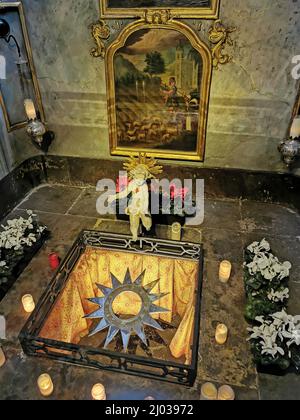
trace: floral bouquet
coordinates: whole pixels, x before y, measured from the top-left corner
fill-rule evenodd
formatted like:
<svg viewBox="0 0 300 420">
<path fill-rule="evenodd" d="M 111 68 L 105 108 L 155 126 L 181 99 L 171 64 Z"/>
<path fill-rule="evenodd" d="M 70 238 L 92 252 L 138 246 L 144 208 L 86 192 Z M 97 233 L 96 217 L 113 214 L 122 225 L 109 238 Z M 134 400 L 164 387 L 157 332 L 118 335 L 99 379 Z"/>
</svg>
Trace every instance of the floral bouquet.
<svg viewBox="0 0 300 420">
<path fill-rule="evenodd" d="M 267 317 L 257 317 L 256 321 L 258 325 L 248 329 L 251 335 L 249 339 L 254 357 L 254 361 L 259 365 L 264 367 L 272 365 L 278 366 L 283 371 L 288 369 L 293 366 L 299 374 L 300 370 L 300 316 L 293 317 L 293 316 L 287 314 L 285 310 L 280 311 L 282 312 L 275 313 Z"/>
<path fill-rule="evenodd" d="M 247 319 L 253 321 L 259 316 L 272 314 L 286 308 L 289 297 L 289 290 L 288 285 L 289 277 L 289 273 L 292 266 L 288 261 L 281 263 L 277 257 L 272 254 L 270 244 L 264 239 L 260 242 L 255 242 L 248 246 L 245 252 L 244 275 L 245 288 L 247 296 L 246 315 Z"/>
<path fill-rule="evenodd" d="M 3 284 L 8 282 L 10 277 L 11 277 L 16 266 L 23 257 L 27 250 L 31 248 L 41 237 L 46 230 L 46 226 L 41 226 L 32 211 L 28 210 L 27 212 L 28 218 L 19 217 L 18 219 L 8 220 L 7 225 L 1 225 L 2 229 L 0 233 L 0 286 Z"/>
<path fill-rule="evenodd" d="M 152 195 L 158 195 L 159 203 L 159 215 L 167 215 L 176 216 L 184 219 L 187 215 L 191 217 L 195 214 L 195 203 L 193 200 L 192 195 L 188 188 L 178 188 L 176 184 L 171 183 L 169 191 L 162 191 L 158 184 L 154 181 L 155 182 L 148 182 L 149 189 L 150 203 Z M 119 193 L 128 187 L 130 181 L 127 176 L 121 176 L 117 178 L 116 187 L 116 192 Z M 168 205 L 168 200 L 165 199 L 170 198 L 170 208 Z"/>
</svg>

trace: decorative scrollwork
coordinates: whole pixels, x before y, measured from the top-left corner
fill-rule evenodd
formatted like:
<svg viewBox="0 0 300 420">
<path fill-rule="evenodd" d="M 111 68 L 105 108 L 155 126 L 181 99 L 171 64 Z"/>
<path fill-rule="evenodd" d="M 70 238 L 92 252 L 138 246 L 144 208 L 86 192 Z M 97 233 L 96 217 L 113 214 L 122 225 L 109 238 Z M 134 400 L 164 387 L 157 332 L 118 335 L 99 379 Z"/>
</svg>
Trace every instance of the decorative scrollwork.
<svg viewBox="0 0 300 420">
<path fill-rule="evenodd" d="M 146 10 L 145 13 L 145 21 L 150 24 L 163 24 L 168 22 L 171 18 L 171 14 L 170 10 Z"/>
<path fill-rule="evenodd" d="M 231 62 L 232 58 L 229 54 L 224 54 L 224 49 L 228 43 L 228 45 L 233 45 L 233 42 L 230 36 L 230 34 L 236 31 L 238 29 L 236 27 L 232 27 L 226 28 L 219 18 L 214 22 L 213 26 L 209 29 L 209 39 L 211 43 L 216 45 L 212 49 L 213 62 L 213 66 L 217 69 L 219 68 L 219 64 L 223 65 Z"/>
<path fill-rule="evenodd" d="M 97 47 L 92 49 L 90 53 L 91 55 L 92 56 L 96 58 L 100 58 L 104 59 L 106 51 L 106 49 L 104 41 L 109 39 L 110 35 L 110 29 L 109 27 L 104 20 L 100 20 L 96 23 L 91 25 L 91 32 L 92 36 L 94 39 L 97 46 Z"/>
</svg>

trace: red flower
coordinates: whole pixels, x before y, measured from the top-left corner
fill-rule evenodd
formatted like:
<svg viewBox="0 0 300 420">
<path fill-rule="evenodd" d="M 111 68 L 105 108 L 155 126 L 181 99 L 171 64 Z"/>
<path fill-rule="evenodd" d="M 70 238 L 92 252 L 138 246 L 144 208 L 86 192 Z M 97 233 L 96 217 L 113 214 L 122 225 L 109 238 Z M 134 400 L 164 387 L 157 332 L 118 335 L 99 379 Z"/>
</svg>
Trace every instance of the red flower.
<svg viewBox="0 0 300 420">
<path fill-rule="evenodd" d="M 124 190 L 124 189 L 128 187 L 129 183 L 128 177 L 126 176 L 122 176 L 124 177 L 118 177 L 117 179 L 116 188 L 116 192 L 119 193 Z"/>
<path fill-rule="evenodd" d="M 175 184 L 171 184 L 170 187 L 170 195 L 172 200 L 179 197 L 183 200 L 184 200 L 189 191 L 188 188 L 177 188 Z"/>
</svg>

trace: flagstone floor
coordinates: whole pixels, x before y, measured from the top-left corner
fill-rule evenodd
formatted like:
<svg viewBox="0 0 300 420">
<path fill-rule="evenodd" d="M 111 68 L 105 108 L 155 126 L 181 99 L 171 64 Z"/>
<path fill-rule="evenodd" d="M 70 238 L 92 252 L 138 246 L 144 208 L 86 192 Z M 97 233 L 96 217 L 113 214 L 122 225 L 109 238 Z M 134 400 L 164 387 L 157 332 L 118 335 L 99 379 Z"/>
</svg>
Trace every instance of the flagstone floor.
<svg viewBox="0 0 300 420">
<path fill-rule="evenodd" d="M 291 399 L 300 400 L 300 376 L 292 375 L 277 377 L 257 374 L 251 359 L 243 311 L 245 303 L 242 272 L 243 248 L 254 240 L 265 238 L 270 241 L 273 250 L 281 260 L 289 260 L 293 265 L 291 276 L 291 297 L 289 311 L 293 314 L 300 313 L 300 216 L 289 209 L 276 205 L 243 201 L 205 200 L 205 222 L 199 227 L 184 229 L 184 241 L 203 242 L 205 251 L 205 263 L 199 356 L 198 376 L 194 387 L 190 388 L 119 374 L 80 368 L 43 359 L 28 358 L 22 352 L 17 337 L 27 317 L 22 311 L 20 301 L 23 294 L 31 292 L 37 301 L 47 286 L 53 274 L 48 265 L 48 255 L 55 250 L 63 258 L 82 228 L 94 228 L 98 218 L 95 207 L 98 195 L 93 189 L 50 185 L 43 185 L 32 192 L 6 219 L 24 214 L 26 209 L 34 210 L 38 214 L 40 221 L 48 226 L 52 234 L 50 238 L 20 277 L 0 305 L 0 314 L 5 316 L 7 323 L 7 337 L 1 344 L 6 354 L 7 362 L 0 370 L 0 399 L 40 399 L 36 383 L 37 378 L 41 373 L 49 372 L 56 387 L 52 399 L 90 399 L 90 390 L 94 383 L 101 382 L 106 386 L 108 399 L 115 400 L 131 399 L 140 400 L 150 395 L 157 399 L 182 400 L 198 400 L 201 384 L 206 381 L 232 385 L 239 400 L 266 400 Z M 115 220 L 111 217 L 100 220 L 98 228 L 103 231 L 129 233 L 129 223 Z M 228 286 L 218 282 L 218 265 L 223 258 L 233 262 L 233 275 Z M 215 326 L 219 322 L 224 322 L 228 325 L 230 333 L 226 346 L 216 346 L 214 339 Z M 159 226 L 157 232 L 160 237 L 167 238 L 169 234 L 168 228 Z"/>
</svg>

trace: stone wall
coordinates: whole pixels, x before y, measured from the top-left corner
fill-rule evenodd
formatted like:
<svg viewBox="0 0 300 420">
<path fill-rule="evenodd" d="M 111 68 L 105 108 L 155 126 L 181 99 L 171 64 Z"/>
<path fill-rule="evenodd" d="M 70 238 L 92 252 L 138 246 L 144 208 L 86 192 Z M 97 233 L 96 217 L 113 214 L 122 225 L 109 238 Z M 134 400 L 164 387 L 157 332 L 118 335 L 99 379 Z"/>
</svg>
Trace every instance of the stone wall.
<svg viewBox="0 0 300 420">
<path fill-rule="evenodd" d="M 291 75 L 293 56 L 300 54 L 299 45 L 300 30 L 299 17 L 299 0 L 223 0 L 220 16 L 226 25 L 238 27 L 238 31 L 231 35 L 235 44 L 227 50 L 234 56 L 233 62 L 213 72 L 205 163 L 187 164 L 203 167 L 235 168 L 268 171 L 287 171 L 282 163 L 276 146 L 286 135 L 298 87 Z M 56 140 L 49 152 L 54 155 L 102 159 L 110 158 L 108 135 L 104 62 L 89 55 L 93 43 L 88 26 L 98 18 L 98 0 L 23 0 L 36 67 L 49 127 L 56 132 Z M 11 165 L 15 166 L 31 155 L 37 155 L 36 151 L 22 130 L 9 135 L 11 150 Z M 211 21 L 204 21 L 188 20 L 205 42 Z"/>
</svg>

